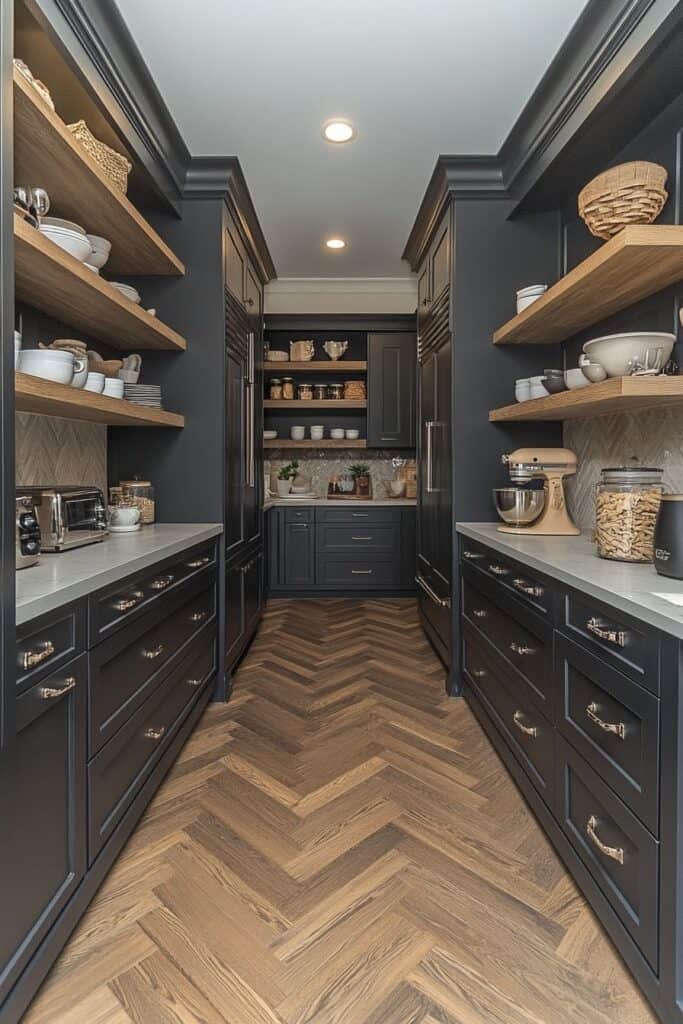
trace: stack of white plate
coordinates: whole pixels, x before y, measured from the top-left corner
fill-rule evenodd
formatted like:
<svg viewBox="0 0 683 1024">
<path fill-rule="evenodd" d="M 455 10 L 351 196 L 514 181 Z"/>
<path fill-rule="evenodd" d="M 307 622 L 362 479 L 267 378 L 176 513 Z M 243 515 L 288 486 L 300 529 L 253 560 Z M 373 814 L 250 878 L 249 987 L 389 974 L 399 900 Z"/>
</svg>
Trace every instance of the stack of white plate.
<svg viewBox="0 0 683 1024">
<path fill-rule="evenodd" d="M 141 301 L 141 296 L 135 288 L 129 285 L 119 282 L 113 282 L 112 280 L 111 285 L 127 298 L 138 305 Z"/>
<path fill-rule="evenodd" d="M 124 383 L 124 398 L 134 404 L 151 407 L 162 408 L 161 387 L 157 385 L 150 385 L 132 384 Z"/>
<path fill-rule="evenodd" d="M 78 260 L 82 262 L 88 257 L 91 251 L 91 244 L 85 234 L 79 226 L 74 224 L 73 227 L 64 227 L 63 224 L 72 223 L 63 221 L 59 223 L 59 218 L 52 218 L 53 222 L 58 220 L 58 223 L 46 223 L 44 218 L 40 226 L 40 232 L 61 248 L 68 252 Z"/>
</svg>

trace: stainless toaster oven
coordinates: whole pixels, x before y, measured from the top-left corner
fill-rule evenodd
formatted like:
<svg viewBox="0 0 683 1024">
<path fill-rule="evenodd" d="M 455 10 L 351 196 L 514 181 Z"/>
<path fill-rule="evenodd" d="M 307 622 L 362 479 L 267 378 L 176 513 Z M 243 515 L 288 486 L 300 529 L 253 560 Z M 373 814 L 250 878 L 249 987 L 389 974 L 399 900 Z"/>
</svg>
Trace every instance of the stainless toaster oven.
<svg viewBox="0 0 683 1024">
<path fill-rule="evenodd" d="M 40 530 L 42 551 L 61 551 L 103 540 L 109 535 L 107 523 L 107 511 L 102 491 L 93 487 L 61 486 L 22 487 L 20 493 L 30 497 L 34 505 Z"/>
<path fill-rule="evenodd" d="M 15 505 L 16 511 L 15 534 L 15 566 L 17 570 L 34 565 L 38 562 L 41 548 L 40 531 L 32 499 L 24 495 L 16 497 Z"/>
</svg>

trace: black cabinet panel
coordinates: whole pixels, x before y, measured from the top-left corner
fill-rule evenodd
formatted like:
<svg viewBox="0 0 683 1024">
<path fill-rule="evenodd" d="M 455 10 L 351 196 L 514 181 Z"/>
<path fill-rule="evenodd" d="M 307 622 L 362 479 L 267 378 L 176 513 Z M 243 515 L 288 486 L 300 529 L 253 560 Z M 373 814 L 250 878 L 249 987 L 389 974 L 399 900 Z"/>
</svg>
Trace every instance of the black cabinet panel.
<svg viewBox="0 0 683 1024">
<path fill-rule="evenodd" d="M 367 446 L 384 448 L 397 447 L 411 448 L 415 446 L 415 413 L 417 356 L 415 335 L 410 333 L 372 334 L 368 335 L 367 402 Z"/>
<path fill-rule="evenodd" d="M 260 620 L 263 604 L 264 582 L 264 553 L 262 548 L 250 548 L 244 557 L 230 562 L 225 568 L 225 671 L 230 672 L 252 638 Z M 268 547 L 272 554 L 272 544 Z"/>
<path fill-rule="evenodd" d="M 329 552 L 333 553 L 367 551 L 390 554 L 400 555 L 401 539 L 401 525 L 384 524 L 365 527 L 319 523 L 316 529 L 316 548 L 318 552 Z"/>
<path fill-rule="evenodd" d="M 364 556 L 359 554 L 345 556 L 319 555 L 316 562 L 316 583 L 322 588 L 355 588 L 362 589 L 385 588 L 398 588 L 400 584 L 400 561 L 396 558 L 381 560 L 376 556 Z"/>
<path fill-rule="evenodd" d="M 282 579 L 284 587 L 303 588 L 312 586 L 315 582 L 315 531 L 313 525 L 309 523 L 285 522 L 283 526 Z"/>
<path fill-rule="evenodd" d="M 86 638 L 86 606 L 85 599 L 41 616 L 17 627 L 17 689 L 23 691 L 48 674 L 52 673 L 85 650 Z"/>
</svg>

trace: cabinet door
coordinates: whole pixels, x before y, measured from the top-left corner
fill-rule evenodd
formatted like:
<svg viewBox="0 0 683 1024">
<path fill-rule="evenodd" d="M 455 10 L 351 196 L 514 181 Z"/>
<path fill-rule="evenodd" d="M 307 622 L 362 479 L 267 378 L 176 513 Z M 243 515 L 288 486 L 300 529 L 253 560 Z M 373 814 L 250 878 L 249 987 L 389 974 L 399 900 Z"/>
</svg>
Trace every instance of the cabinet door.
<svg viewBox="0 0 683 1024">
<path fill-rule="evenodd" d="M 226 351 L 226 393 L 225 456 L 226 460 L 225 475 L 225 536 L 226 554 L 228 558 L 236 552 L 245 539 L 244 518 L 244 507 L 242 497 L 242 491 L 245 472 L 245 448 L 244 427 L 246 418 L 245 405 L 245 361 L 241 353 L 229 345 Z"/>
<path fill-rule="evenodd" d="M 418 459 L 417 553 L 418 561 L 423 560 L 430 568 L 434 558 L 436 519 L 436 500 L 434 488 L 434 456 L 433 439 L 434 423 L 436 419 L 436 374 L 437 366 L 436 353 L 432 352 L 419 367 L 419 415 L 420 429 Z"/>
<path fill-rule="evenodd" d="M 448 214 L 446 214 L 445 221 L 439 228 L 432 245 L 428 259 L 431 282 L 430 304 L 434 303 L 448 286 L 450 281 L 450 231 Z"/>
<path fill-rule="evenodd" d="M 245 296 L 245 272 L 246 258 L 243 247 L 235 226 L 232 221 L 228 220 L 224 233 L 224 269 L 225 283 L 235 297 L 243 304 Z"/>
<path fill-rule="evenodd" d="M 245 631 L 245 576 L 242 564 L 236 563 L 226 568 L 225 589 L 225 671 L 230 671 L 240 653 L 244 641 Z"/>
<path fill-rule="evenodd" d="M 84 877 L 86 858 L 86 808 L 85 804 L 87 655 L 83 655 L 23 693 L 16 701 L 16 738 L 0 759 L 0 819 L 3 823 L 0 860 L 0 1003 Z"/>
<path fill-rule="evenodd" d="M 418 272 L 417 285 L 417 291 L 418 305 L 417 309 L 418 321 L 425 316 L 430 303 L 429 290 L 430 281 L 429 274 L 430 269 L 429 258 L 427 258 L 422 267 Z"/>
<path fill-rule="evenodd" d="M 396 333 L 392 334 L 369 334 L 368 339 L 367 407 L 367 442 L 369 447 L 415 447 L 415 435 L 416 339 L 413 333 Z"/>
<path fill-rule="evenodd" d="M 262 311 L 262 294 L 260 282 L 256 273 L 250 263 L 247 263 L 245 269 L 245 302 L 249 315 L 260 319 Z"/>
<path fill-rule="evenodd" d="M 315 561 L 314 528 L 313 524 L 305 522 L 285 522 L 282 532 L 284 540 L 282 556 L 282 578 L 285 586 L 301 588 L 313 587 L 315 580 Z"/>
<path fill-rule="evenodd" d="M 245 638 L 250 638 L 257 626 L 261 616 L 263 599 L 263 552 L 259 553 L 251 558 L 244 569 L 244 598 L 245 610 L 244 614 L 245 624 Z"/>
</svg>

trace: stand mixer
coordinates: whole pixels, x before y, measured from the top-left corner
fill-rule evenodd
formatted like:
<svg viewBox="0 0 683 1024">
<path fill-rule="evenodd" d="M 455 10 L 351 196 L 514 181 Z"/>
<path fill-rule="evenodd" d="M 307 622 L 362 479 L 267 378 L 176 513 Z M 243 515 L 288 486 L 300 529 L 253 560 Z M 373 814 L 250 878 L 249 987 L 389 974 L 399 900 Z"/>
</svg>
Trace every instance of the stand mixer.
<svg viewBox="0 0 683 1024">
<path fill-rule="evenodd" d="M 535 479 L 544 479 L 543 490 L 515 487 L 494 489 L 493 496 L 498 514 L 505 524 L 498 527 L 499 532 L 543 536 L 577 536 L 581 531 L 572 522 L 566 507 L 564 488 L 564 478 L 576 473 L 577 461 L 575 453 L 566 448 L 521 448 L 502 456 L 502 460 L 508 467 L 512 483 L 528 483 Z"/>
</svg>

